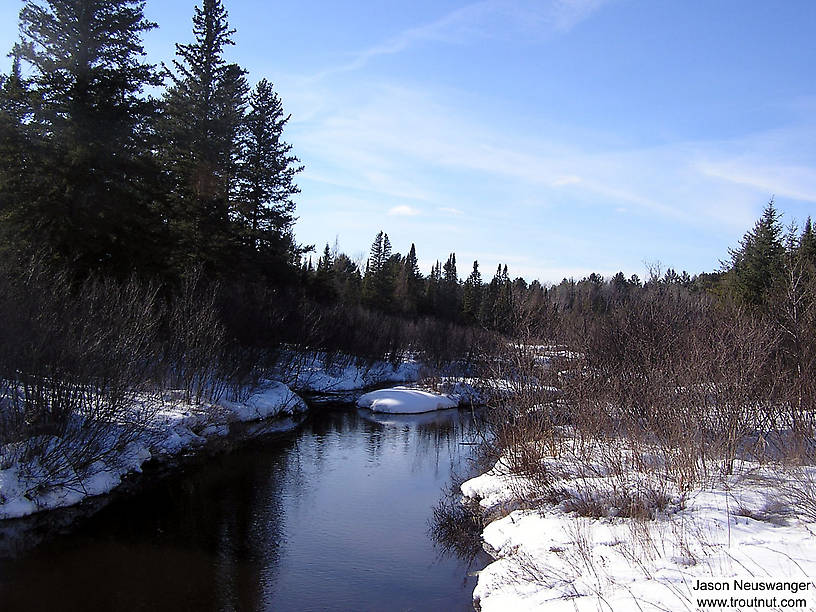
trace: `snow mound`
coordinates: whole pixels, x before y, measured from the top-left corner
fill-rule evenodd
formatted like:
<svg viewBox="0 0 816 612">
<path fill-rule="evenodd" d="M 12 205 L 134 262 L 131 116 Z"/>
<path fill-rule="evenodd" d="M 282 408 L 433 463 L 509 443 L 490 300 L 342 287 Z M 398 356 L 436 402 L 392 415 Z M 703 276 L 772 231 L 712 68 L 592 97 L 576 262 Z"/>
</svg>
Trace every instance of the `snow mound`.
<svg viewBox="0 0 816 612">
<path fill-rule="evenodd" d="M 373 391 L 362 395 L 357 402 L 357 406 L 370 409 L 374 412 L 379 412 L 397 414 L 410 414 L 430 412 L 458 407 L 458 401 L 447 395 L 443 395 L 421 390 L 404 387 L 393 387 L 395 388 Z"/>
<path fill-rule="evenodd" d="M 267 381 L 262 388 L 254 393 L 245 402 L 234 402 L 223 400 L 219 403 L 229 410 L 232 417 L 236 420 L 242 422 L 253 421 L 283 415 L 289 415 L 306 411 L 307 407 L 304 401 L 287 386 L 282 383 L 274 381 Z"/>
</svg>

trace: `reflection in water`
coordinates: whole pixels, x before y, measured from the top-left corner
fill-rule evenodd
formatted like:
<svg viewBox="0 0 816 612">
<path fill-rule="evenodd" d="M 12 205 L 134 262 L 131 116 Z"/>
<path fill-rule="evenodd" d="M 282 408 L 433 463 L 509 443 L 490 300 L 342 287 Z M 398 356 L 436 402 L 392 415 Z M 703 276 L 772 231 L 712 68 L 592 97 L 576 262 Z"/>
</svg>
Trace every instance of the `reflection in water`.
<svg viewBox="0 0 816 612">
<path fill-rule="evenodd" d="M 374 415 L 365 411 L 328 411 L 314 416 L 301 430 L 284 439 L 268 440 L 206 461 L 157 482 L 137 495 L 116 500 L 67 535 L 55 538 L 16 559 L 0 560 L 0 610 L 350 610 L 470 610 L 475 578 L 467 578 L 467 561 L 452 557 L 439 558 L 427 532 L 429 520 L 452 471 L 465 472 L 473 427 L 470 416 L 456 411 L 412 416 Z"/>
</svg>

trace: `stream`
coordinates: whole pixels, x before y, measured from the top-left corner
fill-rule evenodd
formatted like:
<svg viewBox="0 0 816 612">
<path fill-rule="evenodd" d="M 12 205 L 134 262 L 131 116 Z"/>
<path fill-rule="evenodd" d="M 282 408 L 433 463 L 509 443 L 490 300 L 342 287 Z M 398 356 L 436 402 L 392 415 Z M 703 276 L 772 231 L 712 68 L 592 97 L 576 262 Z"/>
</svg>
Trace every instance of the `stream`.
<svg viewBox="0 0 816 612">
<path fill-rule="evenodd" d="M 467 560 L 441 554 L 429 534 L 429 521 L 454 472 L 465 477 L 473 472 L 469 459 L 475 424 L 469 412 L 452 410 L 422 415 L 377 415 L 345 406 L 319 406 L 299 429 L 285 435 L 254 440 L 233 451 L 187 463 L 166 475 L 145 481 L 136 493 L 120 496 L 64 533 L 48 539 L 13 558 L 0 559 L 0 610 L 473 610 L 471 596 L 476 580 Z"/>
</svg>

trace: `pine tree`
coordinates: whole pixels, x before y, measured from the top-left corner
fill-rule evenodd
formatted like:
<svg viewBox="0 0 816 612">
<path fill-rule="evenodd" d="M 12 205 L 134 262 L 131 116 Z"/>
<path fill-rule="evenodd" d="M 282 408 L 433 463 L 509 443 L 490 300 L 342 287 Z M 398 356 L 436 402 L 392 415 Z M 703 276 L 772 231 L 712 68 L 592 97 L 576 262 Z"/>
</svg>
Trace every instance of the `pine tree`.
<svg viewBox="0 0 816 612">
<path fill-rule="evenodd" d="M 437 260 L 433 266 L 426 282 L 423 311 L 427 315 L 438 316 L 439 312 L 440 294 L 440 287 L 442 279 L 442 270 L 440 262 Z"/>
<path fill-rule="evenodd" d="M 772 198 L 755 226 L 742 239 L 738 248 L 729 250 L 731 257 L 729 270 L 732 288 L 737 297 L 747 304 L 758 306 L 764 304 L 774 286 L 779 283 L 783 275 L 785 249 L 782 240 L 782 228 L 778 213 L 775 208 Z"/>
<path fill-rule="evenodd" d="M 21 74 L 19 55 L 15 55 L 10 74 L 0 76 L 0 221 L 0 257 L 12 257 L 12 251 L 21 247 L 20 238 L 27 238 L 29 243 L 33 238 L 29 224 L 35 221 L 25 215 L 37 213 L 32 209 L 41 191 L 41 186 L 49 182 L 41 175 L 43 166 L 40 162 L 42 143 L 35 135 L 31 121 L 33 108 L 29 86 Z"/>
<path fill-rule="evenodd" d="M 400 263 L 396 284 L 395 292 L 395 296 L 399 310 L 405 314 L 411 315 L 416 314 L 421 301 L 422 279 L 419 269 L 415 246 L 412 242 L 408 255 Z"/>
<path fill-rule="evenodd" d="M 509 277 L 507 265 L 505 264 L 498 278 L 498 288 L 495 301 L 493 305 L 493 327 L 499 331 L 506 332 L 511 329 L 512 321 L 513 302 L 512 285 Z"/>
<path fill-rule="evenodd" d="M 268 271 L 270 265 L 280 269 L 292 263 L 299 254 L 293 236 L 295 202 L 291 198 L 301 191 L 294 181 L 296 174 L 303 170 L 297 157 L 291 154 L 292 146 L 282 139 L 283 130 L 290 117 L 284 113 L 280 98 L 267 80 L 263 79 L 256 86 L 249 98 L 249 110 L 245 119 L 241 139 L 241 162 L 239 168 L 239 200 L 246 242 L 256 259 L 260 256 L 262 266 Z"/>
<path fill-rule="evenodd" d="M 362 280 L 359 268 L 346 254 L 340 253 L 334 257 L 333 266 L 333 276 L 337 294 L 342 302 L 349 305 L 359 303 L 361 299 L 362 284 Z"/>
<path fill-rule="evenodd" d="M 80 269 L 100 268 L 124 274 L 134 264 L 145 261 L 155 250 L 156 242 L 149 239 L 151 228 L 158 225 L 150 213 L 151 181 L 156 173 L 150 162 L 145 144 L 156 105 L 143 93 L 144 88 L 161 84 L 153 66 L 143 61 L 142 35 L 156 26 L 143 16 L 144 1 L 132 0 L 26 0 L 20 14 L 20 41 L 15 47 L 14 55 L 27 65 L 29 94 L 17 101 L 28 105 L 26 125 L 32 149 L 29 155 L 40 179 L 35 191 L 19 198 L 5 214 L 5 221 L 22 243 L 46 243 L 61 258 L 75 262 Z"/>
<path fill-rule="evenodd" d="M 813 227 L 812 222 L 810 217 L 808 216 L 799 241 L 799 248 L 804 259 L 807 262 L 812 266 L 816 266 L 816 232 Z"/>
<path fill-rule="evenodd" d="M 173 262 L 180 268 L 203 264 L 209 270 L 227 269 L 240 244 L 240 235 L 231 218 L 237 184 L 236 179 L 240 149 L 239 134 L 243 121 L 248 89 L 244 70 L 235 64 L 228 64 L 224 58 L 224 47 L 234 44 L 231 38 L 235 31 L 229 28 L 227 11 L 220 0 L 202 0 L 202 5 L 195 7 L 193 22 L 194 43 L 176 45 L 177 59 L 173 61 L 175 72 L 165 71 L 171 82 L 164 99 L 164 112 L 160 127 L 163 159 L 169 176 L 170 204 L 166 213 L 177 249 Z"/>
<path fill-rule="evenodd" d="M 322 301 L 329 301 L 335 298 L 334 273 L 334 261 L 328 243 L 326 243 L 322 254 L 319 258 L 315 272 L 315 288 L 318 299 Z"/>
<path fill-rule="evenodd" d="M 363 284 L 363 298 L 366 303 L 376 308 L 384 310 L 390 309 L 394 292 L 394 285 L 395 279 L 392 268 L 389 264 L 392 256 L 391 251 L 391 244 L 387 234 L 380 230 L 375 238 L 371 248 Z"/>
<path fill-rule="evenodd" d="M 464 283 L 463 292 L 463 314 L 466 321 L 472 323 L 477 322 L 481 310 L 482 292 L 482 279 L 480 274 L 478 261 L 474 261 L 472 271 Z"/>
</svg>

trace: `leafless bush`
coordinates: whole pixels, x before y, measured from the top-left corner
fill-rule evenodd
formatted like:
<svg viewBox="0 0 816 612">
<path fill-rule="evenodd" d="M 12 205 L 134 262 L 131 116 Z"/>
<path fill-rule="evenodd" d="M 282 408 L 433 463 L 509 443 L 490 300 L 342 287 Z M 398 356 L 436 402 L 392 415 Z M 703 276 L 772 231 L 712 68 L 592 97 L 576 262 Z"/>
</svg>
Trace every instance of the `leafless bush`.
<svg viewBox="0 0 816 612">
<path fill-rule="evenodd" d="M 183 390 L 186 400 L 200 403 L 203 398 L 217 400 L 224 391 L 225 380 L 221 375 L 226 367 L 226 334 L 218 312 L 218 286 L 205 284 L 199 271 L 194 271 L 185 277 L 177 291 L 171 298 L 166 323 L 167 328 L 162 361 L 166 369 L 164 387 Z"/>
<path fill-rule="evenodd" d="M 783 492 L 783 498 L 792 511 L 797 513 L 807 518 L 807 520 L 816 522 L 816 472 L 812 469 L 804 468 L 800 468 L 795 471 L 795 477 L 785 482 L 787 483 Z"/>
<path fill-rule="evenodd" d="M 121 285 L 111 281 L 90 279 L 77 285 L 65 271 L 52 271 L 38 259 L 21 268 L 6 266 L 0 272 L 0 378 L 2 383 L 0 447 L 5 455 L 3 463 L 18 459 L 35 489 L 45 483 L 80 483 L 91 464 L 117 453 L 140 434 L 153 415 L 150 409 L 135 410 L 134 406 L 151 388 L 156 366 L 158 309 L 156 288 L 131 281 Z"/>
<path fill-rule="evenodd" d="M 453 553 L 460 558 L 471 562 L 482 550 L 481 534 L 487 522 L 477 502 L 473 500 L 462 500 L 460 495 L 456 494 L 444 496 L 433 510 L 433 517 L 429 526 L 429 535 L 444 554 Z"/>
</svg>

